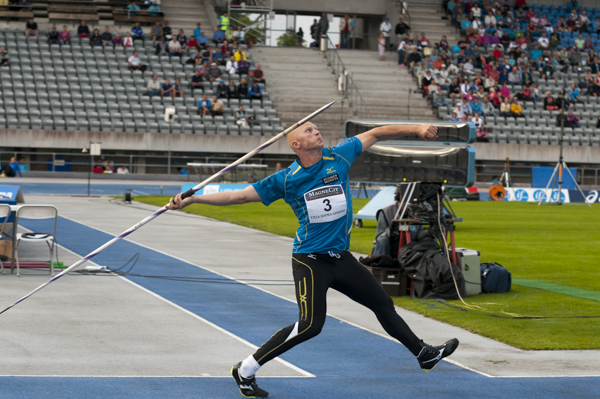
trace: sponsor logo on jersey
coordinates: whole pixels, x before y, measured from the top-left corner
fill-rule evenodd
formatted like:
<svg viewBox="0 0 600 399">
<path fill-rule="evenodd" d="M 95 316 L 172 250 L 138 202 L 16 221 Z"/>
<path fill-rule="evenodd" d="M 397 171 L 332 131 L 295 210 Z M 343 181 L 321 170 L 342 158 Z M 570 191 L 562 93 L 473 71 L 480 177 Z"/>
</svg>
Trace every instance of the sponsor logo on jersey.
<svg viewBox="0 0 600 399">
<path fill-rule="evenodd" d="M 305 200 L 310 200 L 308 201 L 317 200 L 326 197 L 343 194 L 341 186 L 338 185 L 334 186 L 328 187 L 321 189 L 314 190 L 305 194 Z M 333 175 L 329 177 L 334 177 Z"/>
<path fill-rule="evenodd" d="M 327 173 L 328 174 L 337 172 L 336 171 L 335 169 L 334 171 L 334 166 L 330 168 L 328 168 L 326 169 Z"/>
<path fill-rule="evenodd" d="M 340 180 L 339 177 L 339 175 L 337 173 L 326 177 L 322 179 L 323 183 L 323 184 L 327 184 Z"/>
</svg>

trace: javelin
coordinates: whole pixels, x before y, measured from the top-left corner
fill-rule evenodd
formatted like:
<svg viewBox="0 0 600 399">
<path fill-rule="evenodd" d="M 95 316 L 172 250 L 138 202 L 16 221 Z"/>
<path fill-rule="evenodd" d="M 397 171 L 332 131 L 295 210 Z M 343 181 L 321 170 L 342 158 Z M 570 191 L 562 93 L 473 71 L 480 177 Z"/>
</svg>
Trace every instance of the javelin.
<svg viewBox="0 0 600 399">
<path fill-rule="evenodd" d="M 295 129 L 318 115 L 335 103 L 334 100 L 294 124 L 269 140 L 248 153 L 231 164 L 191 189 L 182 194 L 182 199 L 193 196 L 198 191 L 215 179 L 233 169 L 237 166 L 285 136 Z M 165 205 L 161 208 L 152 214 L 101 246 L 46 282 L 29 293 L 0 312 L 1 314 L 28 298 L 48 285 L 95 256 L 116 242 L 129 235 L 151 221 L 155 218 L 168 210 Z"/>
</svg>

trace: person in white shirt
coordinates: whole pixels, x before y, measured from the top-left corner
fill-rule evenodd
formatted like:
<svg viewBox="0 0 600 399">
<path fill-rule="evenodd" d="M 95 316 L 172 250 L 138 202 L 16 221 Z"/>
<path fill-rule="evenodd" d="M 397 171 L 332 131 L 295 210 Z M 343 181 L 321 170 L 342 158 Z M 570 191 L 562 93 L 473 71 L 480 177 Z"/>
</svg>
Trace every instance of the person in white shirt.
<svg viewBox="0 0 600 399">
<path fill-rule="evenodd" d="M 405 66 L 404 61 L 405 63 L 405 54 L 406 40 L 402 40 L 399 45 L 398 48 L 398 66 Z"/>
<path fill-rule="evenodd" d="M 159 80 L 158 79 L 156 74 L 153 74 L 148 84 L 148 92 L 150 97 L 155 96 L 160 94 L 161 84 Z"/>
<path fill-rule="evenodd" d="M 132 47 L 133 47 L 133 41 L 130 35 L 130 32 L 126 32 L 126 36 L 123 40 L 123 45 L 125 48 Z"/>
<path fill-rule="evenodd" d="M 138 52 L 134 51 L 133 55 L 128 59 L 129 69 L 132 70 L 136 70 L 145 71 L 146 67 L 144 64 L 143 66 L 140 59 L 138 56 Z"/>
<path fill-rule="evenodd" d="M 538 40 L 539 45 L 544 49 L 548 49 L 549 47 L 549 41 L 547 37 L 547 33 L 545 32 L 543 32 L 541 37 Z"/>
<path fill-rule="evenodd" d="M 471 12 L 475 18 L 480 18 L 481 16 L 481 10 L 476 2 L 471 9 Z"/>
<path fill-rule="evenodd" d="M 474 74 L 474 66 L 471 59 L 468 59 L 463 65 L 463 69 L 465 73 L 472 74 Z"/>
<path fill-rule="evenodd" d="M 233 54 L 227 62 L 225 68 L 226 72 L 231 76 L 235 75 L 237 72 L 238 66 L 238 62 L 235 61 L 235 56 L 234 58 Z"/>
<path fill-rule="evenodd" d="M 383 33 L 384 39 L 385 39 L 386 49 L 387 50 L 389 46 L 390 37 L 390 33 L 392 29 L 392 27 L 389 21 L 389 17 L 385 17 L 383 22 L 381 23 L 380 28 L 380 32 Z"/>
<path fill-rule="evenodd" d="M 117 170 L 117 174 L 129 174 L 129 172 L 128 168 L 124 166 L 120 166 Z"/>
<path fill-rule="evenodd" d="M 181 59 L 182 53 L 182 48 L 176 36 L 174 36 L 169 44 L 169 57 L 176 56 L 180 57 Z"/>
<path fill-rule="evenodd" d="M 481 128 L 484 122 L 483 120 L 478 113 L 475 113 L 471 120 L 476 126 L 477 129 Z"/>
<path fill-rule="evenodd" d="M 457 103 L 455 108 L 452 110 L 453 114 L 457 114 L 456 115 L 459 120 L 462 120 L 464 117 L 464 113 L 462 110 L 461 103 Z"/>
<path fill-rule="evenodd" d="M 485 25 L 489 27 L 491 25 L 495 26 L 497 23 L 497 21 L 495 17 L 491 11 L 490 11 L 484 20 L 485 24 Z"/>
</svg>

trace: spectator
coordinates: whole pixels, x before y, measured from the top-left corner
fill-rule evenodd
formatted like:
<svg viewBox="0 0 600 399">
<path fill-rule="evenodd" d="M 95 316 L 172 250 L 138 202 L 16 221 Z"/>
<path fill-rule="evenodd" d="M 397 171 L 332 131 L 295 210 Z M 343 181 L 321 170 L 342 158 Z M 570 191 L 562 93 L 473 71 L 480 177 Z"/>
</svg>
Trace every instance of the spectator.
<svg viewBox="0 0 600 399">
<path fill-rule="evenodd" d="M 488 140 L 487 135 L 488 132 L 486 126 L 483 126 L 482 124 L 481 128 L 477 129 L 476 132 L 476 142 L 489 142 L 489 138 Z"/>
<path fill-rule="evenodd" d="M 221 79 L 223 73 L 222 72 L 217 66 L 218 65 L 214 62 L 213 62 L 207 72 L 210 80 L 211 82 L 216 81 Z"/>
<path fill-rule="evenodd" d="M 221 47 L 221 53 L 224 58 L 229 59 L 230 55 L 231 57 L 232 50 L 227 40 L 226 39 L 223 43 L 223 44 Z"/>
<path fill-rule="evenodd" d="M 509 98 L 504 98 L 503 101 L 500 106 L 500 115 L 504 117 L 508 117 L 512 116 L 511 109 L 511 105 L 509 101 Z"/>
<path fill-rule="evenodd" d="M 70 44 L 71 40 L 69 31 L 67 30 L 67 26 L 63 26 L 63 28 L 59 35 L 59 40 L 61 45 L 65 45 Z"/>
<path fill-rule="evenodd" d="M 239 105 L 239 107 L 235 114 L 236 118 L 236 124 L 242 126 L 249 126 L 248 119 L 246 112 L 243 107 L 243 105 Z"/>
<path fill-rule="evenodd" d="M 569 127 L 569 123 L 568 122 L 567 117 L 562 109 L 558 109 L 558 111 L 556 119 L 556 127 L 563 127 L 563 123 L 564 125 L 564 127 Z"/>
<path fill-rule="evenodd" d="M 94 29 L 93 33 L 90 39 L 90 43 L 92 47 L 97 46 L 102 46 L 102 39 L 99 33 L 99 31 L 98 29 Z"/>
<path fill-rule="evenodd" d="M 202 64 L 206 63 L 205 62 L 210 64 L 211 63 L 213 62 L 213 55 L 210 46 L 207 46 L 202 53 Z"/>
<path fill-rule="evenodd" d="M 140 8 L 137 2 L 134 1 L 130 3 L 126 8 L 128 11 L 128 17 L 137 15 L 136 11 L 140 11 Z"/>
<path fill-rule="evenodd" d="M 450 122 L 459 122 L 461 121 L 459 117 L 458 117 L 456 112 L 455 113 L 454 111 L 449 119 Z"/>
<path fill-rule="evenodd" d="M 19 168 L 22 172 L 26 172 L 30 171 L 29 167 L 28 166 L 25 162 L 25 160 L 24 158 L 20 158 L 19 163 Z"/>
<path fill-rule="evenodd" d="M 522 82 L 521 77 L 521 73 L 518 69 L 517 66 L 513 66 L 508 76 L 508 81 L 514 89 L 515 84 L 516 85 L 521 85 Z"/>
<path fill-rule="evenodd" d="M 225 31 L 229 28 L 229 24 L 230 24 L 229 18 L 227 12 L 224 12 L 219 18 L 219 22 L 222 30 Z"/>
<path fill-rule="evenodd" d="M 57 31 L 56 26 L 53 26 L 51 31 L 48 34 L 48 43 L 49 45 L 56 44 L 60 44 L 59 36 L 59 32 Z"/>
<path fill-rule="evenodd" d="M 317 19 L 313 19 L 313 23 L 310 27 L 310 35 L 314 42 L 314 47 L 318 47 L 319 37 L 319 25 Z M 238 29 L 240 28 L 238 25 Z M 312 44 L 311 47 L 313 47 Z"/>
<path fill-rule="evenodd" d="M 184 51 L 186 50 L 188 45 L 188 41 L 187 37 L 182 29 L 180 29 L 178 34 L 177 36 L 177 40 L 179 43 L 181 47 L 182 51 Z"/>
<path fill-rule="evenodd" d="M 128 59 L 129 69 L 134 71 L 136 70 L 145 71 L 147 67 L 145 67 L 147 66 L 142 64 L 137 51 L 134 51 L 132 56 Z"/>
<path fill-rule="evenodd" d="M 213 36 L 213 42 L 214 42 L 216 46 L 218 46 L 224 42 L 225 38 L 225 32 L 221 29 L 221 25 L 218 25 L 216 31 L 214 31 Z"/>
<path fill-rule="evenodd" d="M 0 66 L 8 66 L 9 62 L 9 57 L 8 53 L 4 47 L 0 47 Z"/>
<path fill-rule="evenodd" d="M 147 11 L 149 12 L 149 16 L 153 17 L 157 17 L 161 11 L 160 6 L 156 3 L 158 2 L 154 2 L 148 7 Z"/>
<path fill-rule="evenodd" d="M 30 18 L 26 24 L 26 30 L 25 35 L 26 39 L 31 35 L 35 35 L 36 39 L 40 38 L 39 37 L 38 25 L 37 24 L 34 20 L 33 18 Z"/>
<path fill-rule="evenodd" d="M 461 109 L 464 114 L 468 116 L 471 116 L 473 113 L 469 102 L 465 96 L 462 100 L 461 105 Z"/>
<path fill-rule="evenodd" d="M 576 115 L 572 113 L 572 109 L 568 109 L 567 114 L 567 122 L 570 127 L 574 129 L 574 128 L 578 128 L 580 127 L 579 123 L 579 119 Z"/>
<path fill-rule="evenodd" d="M 545 110 L 552 111 L 556 110 L 559 108 L 556 103 L 555 99 L 552 96 L 550 91 L 548 91 L 545 98 L 543 102 L 543 106 Z"/>
<path fill-rule="evenodd" d="M 479 98 L 475 96 L 473 99 L 473 102 L 469 105 L 471 105 L 471 109 L 474 115 L 483 115 L 483 109 L 482 105 L 479 101 Z"/>
<path fill-rule="evenodd" d="M 238 64 L 235 60 L 235 57 L 232 55 L 227 62 L 225 69 L 227 73 L 228 73 L 230 77 L 234 75 L 237 71 Z"/>
<path fill-rule="evenodd" d="M 247 61 L 247 59 L 246 55 L 243 51 L 241 47 L 242 46 L 238 46 L 236 52 L 234 53 L 235 59 L 235 61 L 239 62 L 242 61 Z"/>
<path fill-rule="evenodd" d="M 567 93 L 568 95 L 568 100 L 572 103 L 576 103 L 578 102 L 579 90 L 576 86 L 575 83 L 571 83 L 570 89 L 569 89 Z"/>
<path fill-rule="evenodd" d="M 135 41 L 140 40 L 144 43 L 144 34 L 139 22 L 136 22 L 135 26 L 131 29 L 131 36 L 134 42 Z"/>
<path fill-rule="evenodd" d="M 482 107 L 482 115 L 485 116 L 494 116 L 495 114 L 495 110 L 494 106 L 491 101 L 490 101 L 488 96 L 485 96 L 483 100 Z"/>
<path fill-rule="evenodd" d="M 118 32 L 116 34 L 115 32 L 115 37 L 113 39 L 113 45 L 116 47 L 122 47 L 123 45 L 123 39 Z"/>
<path fill-rule="evenodd" d="M 574 40 L 574 42 L 575 46 L 578 51 L 584 51 L 585 47 L 585 41 L 582 34 L 579 34 L 577 39 Z"/>
<path fill-rule="evenodd" d="M 542 37 L 539 37 L 537 42 L 542 49 L 544 50 L 548 50 L 550 45 L 550 42 L 547 36 L 547 32 L 543 32 L 541 36 Z"/>
<path fill-rule="evenodd" d="M 151 79 L 149 80 L 148 87 L 148 95 L 151 97 L 161 94 L 162 97 L 161 89 L 161 85 L 156 74 L 153 74 Z"/>
<path fill-rule="evenodd" d="M 528 86 L 524 86 L 522 89 L 521 93 L 517 93 L 515 97 L 521 101 L 533 101 L 533 98 L 532 93 L 529 87 Z"/>
<path fill-rule="evenodd" d="M 191 50 L 191 49 L 198 50 L 198 43 L 195 37 L 193 36 L 191 36 L 187 43 L 187 48 Z"/>
<path fill-rule="evenodd" d="M 350 34 L 354 28 L 354 22 L 347 13 L 343 16 L 345 17 L 340 19 L 339 30 L 340 28 L 340 48 L 344 49 L 349 48 L 349 44 Z"/>
<path fill-rule="evenodd" d="M 407 61 L 409 68 L 409 69 L 412 73 L 413 67 L 414 69 L 415 64 L 419 64 L 421 61 L 421 57 L 417 50 L 416 46 L 414 49 L 413 47 L 413 52 L 408 55 Z"/>
<path fill-rule="evenodd" d="M 172 28 L 170 27 L 170 23 L 169 21 L 165 21 L 165 23 L 162 29 L 163 31 L 163 35 L 165 39 L 166 42 L 170 41 L 172 38 Z"/>
<path fill-rule="evenodd" d="M 398 23 L 395 28 L 395 33 L 398 39 L 398 43 L 399 43 L 403 40 L 404 36 L 408 33 L 408 34 L 412 33 L 411 30 L 410 26 L 405 23 L 404 18 L 400 18 Z"/>
<path fill-rule="evenodd" d="M 17 173 L 20 177 L 23 177 L 19 164 L 16 161 L 15 157 L 11 157 L 9 164 L 6 165 L 0 172 L 0 177 L 16 177 Z"/>
<path fill-rule="evenodd" d="M 77 33 L 80 40 L 80 42 L 82 38 L 89 38 L 90 32 L 89 28 L 86 24 L 85 20 L 81 20 L 81 22 L 78 28 Z"/>
<path fill-rule="evenodd" d="M 249 91 L 249 87 L 245 79 L 241 79 L 240 83 L 238 86 L 238 93 L 240 98 L 247 98 L 248 96 Z"/>
<path fill-rule="evenodd" d="M 235 99 L 239 98 L 239 94 L 237 86 L 236 86 L 234 81 L 231 78 L 227 87 L 227 98 L 231 99 Z"/>
<path fill-rule="evenodd" d="M 253 82 L 253 83 L 250 87 L 248 93 L 248 98 L 252 100 L 256 100 L 257 99 L 262 101 L 262 92 L 260 87 L 257 82 Z"/>
<path fill-rule="evenodd" d="M 161 37 L 155 47 L 155 55 L 164 56 L 169 55 L 169 46 L 165 43 L 164 38 Z"/>
<path fill-rule="evenodd" d="M 211 111 L 211 103 L 207 98 L 206 94 L 203 94 L 202 99 L 202 100 L 198 102 L 198 104 L 199 114 L 203 116 L 209 115 L 211 114 L 210 109 Z"/>
<path fill-rule="evenodd" d="M 123 165 L 120 165 L 117 170 L 117 174 L 128 174 L 130 173 L 127 167 Z"/>
<path fill-rule="evenodd" d="M 257 83 L 261 83 L 266 85 L 266 81 L 264 77 L 264 74 L 260 66 L 260 64 L 256 64 L 255 70 L 250 73 L 250 75 L 253 79 L 253 81 Z"/>
<path fill-rule="evenodd" d="M 328 34 L 327 33 L 329 28 L 329 23 L 327 15 L 325 12 L 323 12 L 318 24 L 319 28 L 319 36 L 323 36 Z"/>
<path fill-rule="evenodd" d="M 207 42 L 208 44 L 208 39 L 209 38 L 205 37 L 204 32 L 201 32 L 200 36 L 197 40 L 198 44 L 198 47 L 204 49 L 208 47 Z"/>
<path fill-rule="evenodd" d="M 427 70 L 421 80 L 421 87 L 423 90 L 424 94 L 428 94 L 428 89 L 429 85 L 431 85 L 433 81 L 434 80 L 430 70 Z"/>
<path fill-rule="evenodd" d="M 238 25 L 236 31 L 234 31 L 233 38 L 236 41 L 240 44 L 246 44 L 245 38 L 245 34 L 240 25 Z"/>
<path fill-rule="evenodd" d="M 165 96 L 174 98 L 175 96 L 174 89 L 174 85 L 170 83 L 169 79 L 165 79 L 165 80 L 161 87 L 161 97 L 165 98 Z"/>
<path fill-rule="evenodd" d="M 215 89 L 216 94 L 217 98 L 228 98 L 228 88 L 226 85 L 225 87 L 224 80 L 220 78 L 219 83 Z"/>
<path fill-rule="evenodd" d="M 407 44 L 407 40 L 402 40 L 399 42 L 398 51 L 398 66 L 403 67 L 405 66 L 405 49 Z"/>
<path fill-rule="evenodd" d="M 194 76 L 192 76 L 191 83 L 191 89 L 192 93 L 197 89 L 201 89 L 203 92 L 203 83 L 204 79 L 200 71 L 201 70 L 196 70 Z"/>
<path fill-rule="evenodd" d="M 201 24 L 199 21 L 196 26 L 196 29 L 193 30 L 193 37 L 196 38 L 197 41 L 200 36 L 202 31 L 201 28 Z"/>
<path fill-rule="evenodd" d="M 555 79 L 556 81 L 557 77 L 555 75 L 555 71 L 550 60 L 545 60 L 541 73 L 545 81 L 546 80 L 551 79 Z"/>
<path fill-rule="evenodd" d="M 519 117 L 524 117 L 524 115 L 522 113 L 522 106 L 518 103 L 517 98 L 513 98 L 513 100 L 510 108 L 512 116 L 516 118 Z"/>
<path fill-rule="evenodd" d="M 133 40 L 130 35 L 130 32 L 126 32 L 126 36 L 123 40 L 123 47 L 128 48 L 133 47 Z"/>
<path fill-rule="evenodd" d="M 460 97 L 462 96 L 460 85 L 457 77 L 455 77 L 449 87 L 448 92 L 449 95 L 452 101 L 453 103 L 458 95 L 459 98 Z"/>
<path fill-rule="evenodd" d="M 113 41 L 113 37 L 109 30 L 109 28 L 110 27 L 106 26 L 104 31 L 101 36 L 102 44 L 105 47 L 110 47 L 114 46 Z"/>
<path fill-rule="evenodd" d="M 507 85 L 507 81 L 503 82 L 502 86 L 500 90 L 500 96 L 501 100 L 504 100 L 506 98 L 510 98 L 511 97 L 510 90 Z"/>
<path fill-rule="evenodd" d="M 462 109 L 462 103 L 460 102 L 458 102 L 452 112 L 455 114 L 458 119 L 458 120 L 462 121 L 465 118 L 466 114 Z"/>
<path fill-rule="evenodd" d="M 173 56 L 178 56 L 181 61 L 182 53 L 182 49 L 180 43 L 177 39 L 178 38 L 174 36 L 169 44 L 169 55 L 170 59 Z"/>
<path fill-rule="evenodd" d="M 479 113 L 474 113 L 474 115 L 471 119 L 471 123 L 472 121 L 475 125 L 477 129 L 480 129 L 483 125 L 484 122 Z"/>
<path fill-rule="evenodd" d="M 161 23 L 158 21 L 156 21 L 155 25 L 152 29 L 151 34 L 152 32 L 152 40 L 153 44 L 157 41 L 164 37 L 163 29 Z"/>
<path fill-rule="evenodd" d="M 210 110 L 213 117 L 216 116 L 225 114 L 224 113 L 225 107 L 224 103 L 217 99 L 216 95 L 212 95 L 212 101 L 210 106 Z"/>
<path fill-rule="evenodd" d="M 184 97 L 183 86 L 181 83 L 181 81 L 180 77 L 176 77 L 175 79 L 175 83 L 173 85 L 173 98 L 178 97 L 178 96 L 182 98 Z"/>
<path fill-rule="evenodd" d="M 202 65 L 202 55 L 201 51 L 197 48 L 196 47 L 195 52 L 186 62 L 186 64 L 190 64 L 200 66 Z"/>
</svg>

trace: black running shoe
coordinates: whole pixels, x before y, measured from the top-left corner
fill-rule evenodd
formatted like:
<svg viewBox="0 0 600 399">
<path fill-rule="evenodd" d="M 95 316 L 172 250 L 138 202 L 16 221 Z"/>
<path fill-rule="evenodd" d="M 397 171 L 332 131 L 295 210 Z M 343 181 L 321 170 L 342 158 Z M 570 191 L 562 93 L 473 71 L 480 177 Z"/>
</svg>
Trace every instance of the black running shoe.
<svg viewBox="0 0 600 399">
<path fill-rule="evenodd" d="M 439 346 L 434 346 L 423 343 L 423 347 L 417 357 L 420 366 L 426 373 L 432 370 L 440 360 L 451 355 L 455 351 L 459 344 L 458 339 L 454 338 Z"/>
<path fill-rule="evenodd" d="M 232 367 L 231 372 L 232 375 L 237 384 L 240 391 L 243 396 L 249 398 L 264 398 L 268 397 L 268 392 L 258 387 L 256 382 L 255 375 L 250 378 L 245 378 L 240 375 L 239 370 L 241 366 L 241 362 Z"/>
</svg>

